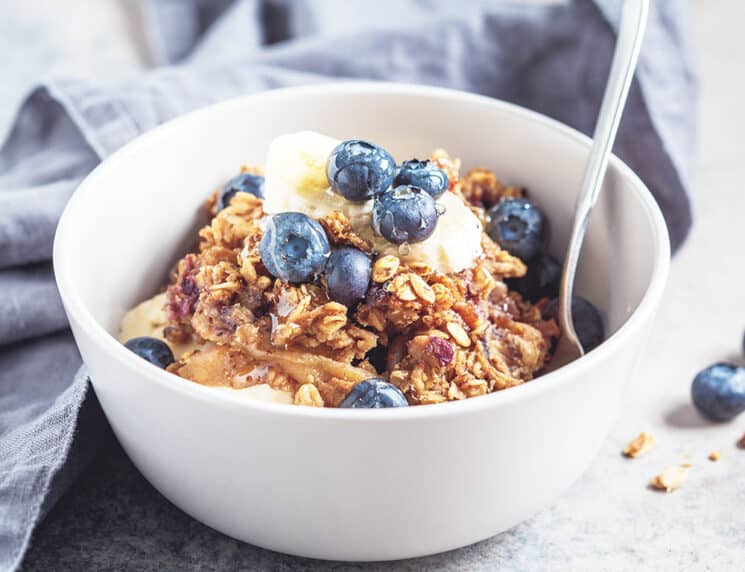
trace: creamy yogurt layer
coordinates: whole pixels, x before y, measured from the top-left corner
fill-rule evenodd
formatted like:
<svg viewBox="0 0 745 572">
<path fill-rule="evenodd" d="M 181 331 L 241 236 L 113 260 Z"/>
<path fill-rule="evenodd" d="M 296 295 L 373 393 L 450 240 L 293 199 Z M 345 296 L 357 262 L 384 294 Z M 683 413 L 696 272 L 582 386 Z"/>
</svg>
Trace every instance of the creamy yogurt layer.
<svg viewBox="0 0 745 572">
<path fill-rule="evenodd" d="M 118 341 L 124 343 L 129 339 L 145 336 L 153 337 L 161 340 L 168 344 L 177 360 L 188 352 L 199 349 L 206 349 L 209 345 L 208 343 L 198 344 L 194 343 L 178 344 L 168 340 L 163 335 L 163 329 L 168 323 L 165 307 L 166 303 L 166 293 L 161 293 L 139 304 L 130 310 L 123 318 Z M 223 386 L 208 386 L 212 391 L 221 392 L 242 399 L 291 404 L 294 400 L 291 393 L 274 389 L 267 384 L 263 383 L 240 389 Z"/>
</svg>

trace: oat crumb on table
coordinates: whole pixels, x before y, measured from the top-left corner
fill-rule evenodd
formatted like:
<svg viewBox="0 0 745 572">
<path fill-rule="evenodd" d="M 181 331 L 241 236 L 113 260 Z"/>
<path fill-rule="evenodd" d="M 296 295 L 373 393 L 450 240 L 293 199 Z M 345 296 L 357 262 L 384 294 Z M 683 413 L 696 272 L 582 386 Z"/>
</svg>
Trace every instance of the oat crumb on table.
<svg viewBox="0 0 745 572">
<path fill-rule="evenodd" d="M 655 489 L 669 493 L 677 489 L 681 486 L 685 479 L 689 470 L 692 468 L 692 464 L 684 464 L 680 465 L 667 467 L 659 474 L 653 477 L 650 483 L 650 486 Z"/>
<path fill-rule="evenodd" d="M 744 433 L 737 443 L 739 448 L 745 449 L 745 433 Z"/>
<path fill-rule="evenodd" d="M 713 462 L 719 461 L 721 457 L 721 453 L 718 451 L 713 451 L 708 455 L 708 459 Z"/>
<path fill-rule="evenodd" d="M 624 455 L 631 458 L 635 458 L 644 454 L 654 446 L 655 440 L 652 434 L 644 432 L 641 432 L 638 436 L 627 444 L 623 451 Z"/>
</svg>

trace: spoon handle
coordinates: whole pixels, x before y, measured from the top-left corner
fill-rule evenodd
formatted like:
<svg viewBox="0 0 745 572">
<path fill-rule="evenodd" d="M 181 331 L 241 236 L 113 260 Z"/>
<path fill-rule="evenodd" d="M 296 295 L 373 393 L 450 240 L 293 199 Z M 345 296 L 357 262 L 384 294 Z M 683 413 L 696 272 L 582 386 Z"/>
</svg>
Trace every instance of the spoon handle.
<svg viewBox="0 0 745 572">
<path fill-rule="evenodd" d="M 573 325 L 571 303 L 574 281 L 582 244 L 591 211 L 597 201 L 606 170 L 610 154 L 625 104 L 638 58 L 647 19 L 648 0 L 625 0 L 611 67 L 593 137 L 593 141 L 580 191 L 577 197 L 574 222 L 561 278 L 558 315 L 562 334 L 566 337 L 581 351 L 581 346 Z"/>
</svg>

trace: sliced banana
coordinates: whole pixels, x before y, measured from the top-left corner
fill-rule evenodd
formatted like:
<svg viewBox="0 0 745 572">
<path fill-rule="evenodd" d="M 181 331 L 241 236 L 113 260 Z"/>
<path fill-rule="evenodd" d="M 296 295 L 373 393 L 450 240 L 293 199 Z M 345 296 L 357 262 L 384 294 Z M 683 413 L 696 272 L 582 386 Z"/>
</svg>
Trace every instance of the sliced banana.
<svg viewBox="0 0 745 572">
<path fill-rule="evenodd" d="M 309 131 L 304 131 L 280 136 L 273 140 L 269 147 L 265 165 L 265 195 L 264 210 L 269 213 L 292 212 L 302 212 L 314 217 L 322 216 L 333 210 L 341 210 L 347 201 L 331 191 L 326 170 L 326 165 L 329 155 L 339 141 L 321 134 Z"/>
<path fill-rule="evenodd" d="M 356 232 L 371 242 L 381 255 L 392 254 L 406 261 L 421 261 L 441 272 L 456 272 L 469 267 L 482 252 L 481 243 L 482 226 L 479 220 L 457 196 L 449 192 L 444 193 L 437 201 L 444 211 L 439 218 L 435 232 L 426 240 L 418 243 L 401 245 L 392 244 L 373 232 L 371 226 L 371 213 L 372 201 L 361 203 L 350 202 L 331 190 L 326 173 L 326 162 L 332 150 L 340 141 L 315 132 L 305 131 L 280 136 L 270 144 L 265 166 L 265 185 L 266 195 L 264 210 L 268 213 L 291 212 L 301 212 L 317 218 L 334 211 L 341 211 L 347 216 Z"/>
</svg>

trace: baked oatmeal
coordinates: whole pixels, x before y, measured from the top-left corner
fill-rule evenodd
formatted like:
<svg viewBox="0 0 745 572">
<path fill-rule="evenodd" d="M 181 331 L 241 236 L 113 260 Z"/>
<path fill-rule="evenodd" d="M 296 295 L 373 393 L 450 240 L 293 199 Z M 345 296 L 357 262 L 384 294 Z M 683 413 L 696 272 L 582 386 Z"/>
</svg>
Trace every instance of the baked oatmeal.
<svg viewBox="0 0 745 572">
<path fill-rule="evenodd" d="M 542 315 L 549 299 L 527 299 L 506 282 L 524 278 L 532 259 L 547 256 L 548 225 L 539 209 L 527 200 L 522 189 L 502 184 L 492 172 L 478 168 L 460 175 L 460 161 L 437 149 L 427 161 L 412 160 L 397 165 L 387 150 L 363 141 L 339 141 L 316 133 L 304 132 L 281 136 L 271 144 L 264 167 L 243 167 L 240 174 L 207 199 L 205 207 L 212 220 L 198 232 L 198 246 L 177 262 L 165 291 L 131 311 L 125 318 L 120 338 L 149 360 L 148 345 L 136 340 L 161 339 L 173 353 L 167 370 L 195 383 L 234 390 L 251 389 L 257 398 L 318 407 L 384 407 L 432 404 L 475 397 L 528 382 L 543 370 L 559 330 L 555 321 Z M 500 226 L 497 214 L 504 205 L 523 210 Z"/>
</svg>

